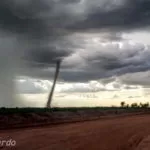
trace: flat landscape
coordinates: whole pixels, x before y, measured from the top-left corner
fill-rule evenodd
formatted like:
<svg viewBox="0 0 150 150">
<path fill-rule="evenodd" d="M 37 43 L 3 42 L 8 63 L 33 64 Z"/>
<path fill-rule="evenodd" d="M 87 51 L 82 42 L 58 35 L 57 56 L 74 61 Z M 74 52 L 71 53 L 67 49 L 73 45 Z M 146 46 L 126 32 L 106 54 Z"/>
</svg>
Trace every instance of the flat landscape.
<svg viewBox="0 0 150 150">
<path fill-rule="evenodd" d="M 7 129 L 1 129 L 0 136 L 2 138 L 10 138 L 16 141 L 16 146 L 12 148 L 2 146 L 1 149 L 8 150 L 6 149 L 24 150 L 28 150 L 26 149 L 33 150 L 150 150 L 150 115 L 148 111 L 147 112 L 143 111 L 139 113 L 137 112 L 128 113 L 116 114 L 111 115 L 105 111 L 105 116 L 91 120 L 80 120 L 78 117 L 78 121 L 73 121 L 62 123 L 61 121 L 54 124 L 49 124 L 41 126 L 30 126 L 21 128 Z M 67 114 L 67 112 L 64 113 Z"/>
<path fill-rule="evenodd" d="M 0 150 L 150 150 L 150 0 L 0 0 Z"/>
</svg>

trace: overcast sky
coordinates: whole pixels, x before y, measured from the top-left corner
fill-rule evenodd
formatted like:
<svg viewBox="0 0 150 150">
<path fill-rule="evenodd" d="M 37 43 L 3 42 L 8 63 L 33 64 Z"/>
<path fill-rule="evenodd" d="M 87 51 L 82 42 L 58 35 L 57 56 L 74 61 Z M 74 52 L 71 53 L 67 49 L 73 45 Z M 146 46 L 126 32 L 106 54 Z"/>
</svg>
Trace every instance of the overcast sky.
<svg viewBox="0 0 150 150">
<path fill-rule="evenodd" d="M 53 106 L 80 106 L 119 105 L 121 101 L 125 100 L 129 103 L 137 101 L 148 101 L 150 93 L 150 6 L 150 0 L 60 0 L 38 0 L 35 2 L 32 0 L 1 0 L 0 3 L 0 88 L 0 105 L 3 106 L 45 106 L 46 98 L 51 87 L 55 69 L 55 63 L 59 58 L 62 62 L 58 82 L 53 100 Z"/>
</svg>

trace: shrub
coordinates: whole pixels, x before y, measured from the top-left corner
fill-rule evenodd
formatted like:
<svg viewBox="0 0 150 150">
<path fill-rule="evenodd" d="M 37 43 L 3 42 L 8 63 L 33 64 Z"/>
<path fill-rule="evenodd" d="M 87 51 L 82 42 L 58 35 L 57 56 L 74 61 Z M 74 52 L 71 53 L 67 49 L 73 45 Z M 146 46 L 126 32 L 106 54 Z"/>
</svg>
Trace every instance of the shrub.
<svg viewBox="0 0 150 150">
<path fill-rule="evenodd" d="M 126 104 L 125 107 L 128 108 L 129 108 L 129 104 Z"/>
<path fill-rule="evenodd" d="M 146 103 L 140 103 L 140 107 L 143 108 L 148 108 L 149 107 L 149 103 L 148 102 Z"/>
<path fill-rule="evenodd" d="M 138 108 L 139 107 L 137 103 L 132 103 L 131 106 L 133 108 Z"/>
</svg>

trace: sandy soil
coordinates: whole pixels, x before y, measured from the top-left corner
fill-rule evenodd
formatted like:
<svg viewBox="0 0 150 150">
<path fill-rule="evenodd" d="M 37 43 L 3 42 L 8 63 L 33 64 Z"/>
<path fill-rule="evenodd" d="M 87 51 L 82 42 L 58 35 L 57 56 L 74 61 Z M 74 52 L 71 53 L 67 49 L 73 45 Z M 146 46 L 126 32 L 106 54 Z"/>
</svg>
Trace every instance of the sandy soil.
<svg viewBox="0 0 150 150">
<path fill-rule="evenodd" d="M 12 149 L 19 150 L 150 150 L 150 139 L 150 115 L 136 115 L 134 116 L 128 116 L 105 119 L 98 120 L 94 121 L 82 122 L 73 123 L 47 127 L 42 127 L 25 129 L 5 130 L 1 130 L 0 135 L 1 138 L 5 138 L 8 136 L 17 141 L 17 145 Z M 9 149 L 11 148 L 5 147 L 1 147 L 1 149 Z"/>
</svg>

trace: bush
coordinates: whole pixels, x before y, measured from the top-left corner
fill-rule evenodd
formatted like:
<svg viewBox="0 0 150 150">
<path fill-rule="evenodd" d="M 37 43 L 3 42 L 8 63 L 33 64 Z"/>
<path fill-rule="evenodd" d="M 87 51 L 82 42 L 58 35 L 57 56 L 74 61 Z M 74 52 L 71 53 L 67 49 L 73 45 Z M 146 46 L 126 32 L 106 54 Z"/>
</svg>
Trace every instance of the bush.
<svg viewBox="0 0 150 150">
<path fill-rule="evenodd" d="M 148 102 L 146 103 L 140 103 L 140 107 L 143 108 L 148 108 L 149 107 L 149 103 Z"/>
<path fill-rule="evenodd" d="M 126 104 L 125 107 L 128 108 L 129 108 L 129 104 Z"/>
<path fill-rule="evenodd" d="M 133 108 L 138 108 L 139 107 L 137 103 L 132 103 L 131 106 Z"/>
</svg>

